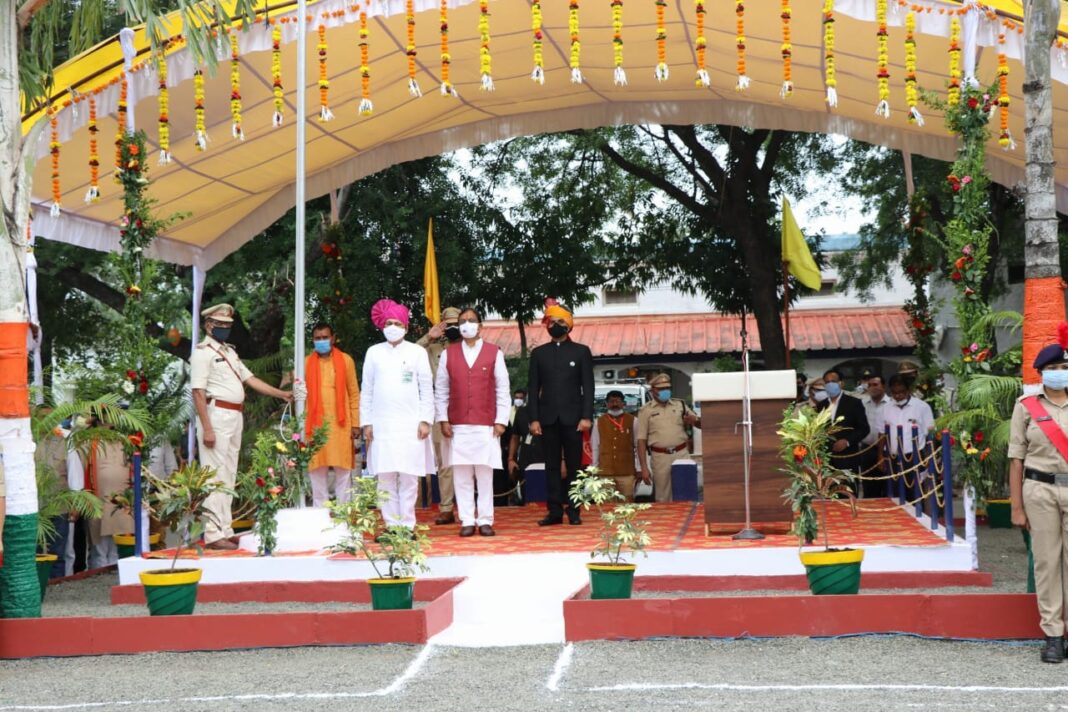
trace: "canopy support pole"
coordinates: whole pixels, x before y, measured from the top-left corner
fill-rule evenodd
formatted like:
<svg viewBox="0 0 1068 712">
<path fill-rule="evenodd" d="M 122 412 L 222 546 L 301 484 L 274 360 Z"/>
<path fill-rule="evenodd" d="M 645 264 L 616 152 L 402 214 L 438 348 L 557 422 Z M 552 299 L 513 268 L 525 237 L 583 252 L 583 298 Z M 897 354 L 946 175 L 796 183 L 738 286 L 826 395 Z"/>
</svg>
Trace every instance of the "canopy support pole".
<svg viewBox="0 0 1068 712">
<path fill-rule="evenodd" d="M 192 306 L 192 322 L 190 355 L 192 359 L 200 339 L 200 321 L 203 292 L 206 276 L 205 271 L 194 264 L 193 269 Z M 197 439 L 196 433 L 197 423 L 197 413 L 194 405 L 190 417 L 187 443 L 189 460 L 192 461 Z"/>
<path fill-rule="evenodd" d="M 306 0 L 298 0 L 297 13 L 297 61 L 296 134 L 295 217 L 296 227 L 295 233 L 294 328 L 294 382 L 304 380 L 305 314 L 305 153 L 306 91 Z M 295 400 L 294 405 L 294 415 L 301 416 L 304 408 L 304 400 Z"/>
</svg>

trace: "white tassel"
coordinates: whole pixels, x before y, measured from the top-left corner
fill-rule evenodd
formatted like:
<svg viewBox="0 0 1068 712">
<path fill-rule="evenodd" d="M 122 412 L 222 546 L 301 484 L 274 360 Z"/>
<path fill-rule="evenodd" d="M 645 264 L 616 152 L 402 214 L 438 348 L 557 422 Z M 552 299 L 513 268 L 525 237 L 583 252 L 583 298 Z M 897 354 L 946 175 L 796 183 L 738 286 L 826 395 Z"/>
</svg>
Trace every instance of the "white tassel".
<svg viewBox="0 0 1068 712">
<path fill-rule="evenodd" d="M 909 120 L 913 123 L 920 127 L 924 126 L 925 122 L 923 117 L 917 107 L 914 106 L 909 109 Z"/>
<path fill-rule="evenodd" d="M 826 94 L 826 102 L 830 108 L 837 107 L 838 103 L 838 97 L 837 92 L 835 87 L 827 87 Z"/>
<path fill-rule="evenodd" d="M 170 164 L 172 161 L 172 157 L 169 151 L 161 150 L 159 156 L 158 165 L 163 166 Z"/>
<path fill-rule="evenodd" d="M 53 218 L 59 218 L 61 211 L 61 207 L 59 202 L 53 202 L 50 211 L 50 216 Z"/>
<path fill-rule="evenodd" d="M 531 74 L 531 79 L 536 83 L 543 86 L 545 81 L 544 76 L 544 71 L 542 66 L 535 66 Z"/>
<path fill-rule="evenodd" d="M 83 201 L 87 204 L 91 204 L 98 201 L 100 196 L 99 189 L 96 187 L 90 187 L 87 192 Z"/>
<path fill-rule="evenodd" d="M 205 131 L 197 131 L 195 138 L 197 147 L 201 151 L 205 151 L 209 140 L 208 136 Z"/>
<path fill-rule="evenodd" d="M 282 112 L 274 111 L 272 119 L 272 123 L 273 127 L 277 128 L 283 125 L 284 118 Z"/>
<path fill-rule="evenodd" d="M 780 97 L 784 99 L 788 98 L 792 94 L 793 90 L 793 83 L 789 81 L 784 81 L 781 88 L 780 93 Z"/>
<path fill-rule="evenodd" d="M 579 84 L 583 83 L 583 77 L 580 68 L 573 68 L 571 71 L 571 82 L 574 83 Z"/>
<path fill-rule="evenodd" d="M 710 77 L 709 72 L 705 69 L 701 69 L 697 71 L 696 79 L 697 85 L 706 88 L 710 87 Z"/>
<path fill-rule="evenodd" d="M 410 78 L 408 85 L 409 94 L 414 97 L 421 97 L 422 93 L 417 82 L 414 78 Z"/>
<path fill-rule="evenodd" d="M 334 115 L 328 106 L 322 106 L 319 119 L 320 122 L 327 122 L 333 120 Z"/>
<path fill-rule="evenodd" d="M 662 82 L 667 80 L 669 76 L 669 69 L 666 63 L 660 62 L 662 63 L 658 63 L 655 69 L 655 76 L 658 82 Z"/>
<path fill-rule="evenodd" d="M 627 86 L 627 79 L 625 71 L 623 67 L 619 66 L 614 69 L 614 84 L 617 86 Z"/>
<path fill-rule="evenodd" d="M 748 89 L 750 85 L 750 78 L 746 75 L 739 75 L 735 90 L 738 91 L 743 91 Z"/>
<path fill-rule="evenodd" d="M 877 105 L 875 110 L 875 114 L 884 118 L 890 118 L 890 108 L 889 104 L 887 100 L 881 100 Z"/>
<path fill-rule="evenodd" d="M 1010 132 L 1006 131 L 1006 135 L 1008 139 L 1008 144 L 1002 148 L 1007 151 L 1015 151 L 1017 147 L 1015 142 Z"/>
<path fill-rule="evenodd" d="M 456 89 L 454 85 L 448 84 L 443 81 L 440 87 L 440 92 L 442 96 L 450 96 L 458 98 L 458 94 Z"/>
<path fill-rule="evenodd" d="M 232 136 L 242 141 L 246 140 L 245 139 L 243 129 L 236 123 L 232 125 Z"/>
<path fill-rule="evenodd" d="M 481 90 L 486 91 L 494 91 L 495 89 L 494 83 L 491 74 L 483 74 L 481 77 Z"/>
<path fill-rule="evenodd" d="M 365 98 L 361 100 L 361 101 L 358 107 L 358 113 L 365 116 L 372 114 L 373 110 L 373 102 L 369 99 Z"/>
</svg>

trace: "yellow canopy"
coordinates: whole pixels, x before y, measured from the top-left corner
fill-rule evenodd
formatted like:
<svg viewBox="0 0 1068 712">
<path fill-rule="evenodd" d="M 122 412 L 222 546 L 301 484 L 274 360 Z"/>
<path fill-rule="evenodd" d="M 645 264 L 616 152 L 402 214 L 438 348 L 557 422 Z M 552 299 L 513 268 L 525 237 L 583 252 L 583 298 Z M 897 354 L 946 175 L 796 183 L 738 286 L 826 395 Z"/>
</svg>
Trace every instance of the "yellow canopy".
<svg viewBox="0 0 1068 712">
<path fill-rule="evenodd" d="M 414 76 L 424 96 L 409 94 L 406 0 L 325 0 L 309 4 L 307 103 L 307 196 L 314 197 L 399 162 L 521 135 L 631 123 L 708 123 L 843 134 L 863 141 L 948 160 L 956 147 L 933 108 L 920 104 L 925 125 L 909 122 L 906 98 L 906 18 L 914 7 L 917 85 L 944 95 L 950 69 L 949 46 L 954 17 L 961 23 L 962 71 L 974 57 L 977 78 L 984 86 L 996 80 L 1000 50 L 1008 57 L 1009 132 L 1021 144 L 1011 151 L 998 146 L 999 117 L 994 115 L 988 165 L 996 181 L 1014 186 L 1023 176 L 1022 1 L 996 0 L 983 7 L 955 2 L 886 0 L 890 116 L 879 116 L 877 16 L 883 0 L 834 0 L 831 36 L 823 15 L 825 0 L 748 0 L 739 16 L 737 0 L 702 0 L 706 51 L 699 50 L 698 4 L 691 0 L 615 0 L 621 11 L 620 45 L 613 42 L 613 3 L 609 0 L 572 0 L 581 82 L 573 82 L 569 5 L 563 0 L 494 0 L 488 3 L 488 60 L 494 91 L 482 90 L 479 1 L 447 0 L 449 72 L 458 95 L 441 95 L 441 4 L 432 0 L 412 0 L 415 39 Z M 152 253 L 163 260 L 209 268 L 267 227 L 294 205 L 295 3 L 287 0 L 237 36 L 242 140 L 232 136 L 230 41 L 223 36 L 218 72 L 204 81 L 206 150 L 198 150 L 195 137 L 194 57 L 180 40 L 166 52 L 171 164 L 157 167 L 154 155 L 148 158 L 160 215 L 189 214 L 157 240 Z M 55 102 L 61 212 L 53 218 L 49 126 L 41 134 L 33 188 L 36 235 L 99 249 L 115 249 L 122 196 L 112 177 L 123 54 L 115 38 L 68 62 L 57 71 Z M 159 77 L 149 62 L 145 39 L 137 32 L 128 85 L 136 126 L 146 131 L 153 151 L 159 151 Z M 1068 127 L 1068 62 L 1062 29 L 1053 53 L 1055 126 Z M 90 186 L 88 112 L 89 96 L 97 107 L 100 200 L 87 204 L 82 200 Z M 1068 212 L 1068 131 L 1055 131 L 1058 207 Z M 272 31 L 279 28 L 283 123 L 273 127 Z M 361 12 L 367 13 L 370 115 L 361 115 Z M 531 80 L 535 64 L 532 24 L 537 7 L 542 18 L 544 85 Z M 791 95 L 784 98 L 784 6 L 789 9 Z M 320 122 L 320 68 L 330 84 L 325 99 L 335 119 Z M 838 104 L 827 103 L 828 55 L 833 55 Z M 658 8 L 663 14 L 662 52 L 669 76 L 658 72 Z M 619 47 L 627 85 L 613 82 Z M 48 116 L 40 111 L 25 118 L 24 131 Z M 744 22 L 744 55 L 738 48 L 738 17 Z M 701 54 L 711 86 L 698 82 Z M 736 90 L 743 61 L 749 88 Z"/>
</svg>

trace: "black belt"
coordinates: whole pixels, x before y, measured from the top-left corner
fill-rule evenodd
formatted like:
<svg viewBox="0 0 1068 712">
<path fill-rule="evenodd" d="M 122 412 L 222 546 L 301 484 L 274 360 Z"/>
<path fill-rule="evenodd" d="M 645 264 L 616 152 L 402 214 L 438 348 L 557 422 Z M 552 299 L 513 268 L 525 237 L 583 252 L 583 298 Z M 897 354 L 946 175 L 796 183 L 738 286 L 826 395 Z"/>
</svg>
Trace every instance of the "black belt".
<svg viewBox="0 0 1068 712">
<path fill-rule="evenodd" d="M 1029 468 L 1025 468 L 1024 475 L 1026 479 L 1028 479 L 1052 485 L 1068 486 L 1068 474 L 1056 474 L 1043 472 Z"/>
</svg>

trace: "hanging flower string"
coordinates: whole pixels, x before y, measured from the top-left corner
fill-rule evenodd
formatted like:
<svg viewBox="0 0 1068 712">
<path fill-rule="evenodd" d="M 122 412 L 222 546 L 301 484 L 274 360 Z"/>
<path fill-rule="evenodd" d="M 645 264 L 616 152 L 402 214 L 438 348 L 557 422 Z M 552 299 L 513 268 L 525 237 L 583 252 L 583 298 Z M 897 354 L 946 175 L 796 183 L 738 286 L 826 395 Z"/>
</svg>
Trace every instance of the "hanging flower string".
<svg viewBox="0 0 1068 712">
<path fill-rule="evenodd" d="M 99 185 L 99 161 L 97 137 L 99 130 L 97 122 L 96 99 L 91 95 L 88 99 L 89 105 L 88 129 L 89 139 L 89 159 L 88 163 L 90 176 L 90 185 L 83 202 L 90 204 L 97 202 L 100 196 Z"/>
<path fill-rule="evenodd" d="M 320 111 L 319 122 L 326 122 L 331 120 L 335 117 L 329 106 L 329 88 L 330 84 L 327 72 L 327 58 L 328 46 L 326 38 L 326 28 L 324 24 L 318 25 L 318 41 L 317 48 L 318 52 L 319 74 L 318 84 L 320 97 Z"/>
<path fill-rule="evenodd" d="M 120 79 L 120 92 L 116 116 L 115 157 L 115 172 L 113 177 L 116 183 L 121 183 L 121 174 L 123 169 L 122 148 L 124 142 L 127 118 L 128 84 L 127 74 L 123 72 Z"/>
<path fill-rule="evenodd" d="M 960 64 L 961 50 L 960 46 L 961 30 L 961 24 L 959 19 L 955 14 L 951 19 L 950 31 L 949 56 L 949 80 L 947 92 L 947 105 L 952 107 L 958 105 L 960 100 L 960 83 L 961 77 Z"/>
<path fill-rule="evenodd" d="M 706 13 L 703 0 L 695 0 L 696 30 L 696 36 L 695 45 L 697 62 L 696 85 L 699 87 L 710 87 L 710 77 L 706 67 L 706 60 L 707 40 L 705 36 L 705 15 Z"/>
<path fill-rule="evenodd" d="M 582 83 L 583 79 L 580 67 L 580 61 L 581 47 L 580 45 L 579 4 L 578 0 L 569 0 L 569 17 L 568 22 L 570 41 L 570 52 L 569 63 L 571 70 L 571 83 Z"/>
<path fill-rule="evenodd" d="M 206 132 L 204 103 L 205 99 L 205 88 L 203 72 L 199 67 L 194 73 L 194 99 L 195 121 L 195 139 L 197 150 L 204 151 L 207 147 L 208 137 Z"/>
<path fill-rule="evenodd" d="M 826 100 L 829 107 L 836 107 L 838 103 L 837 90 L 835 48 L 835 18 L 833 12 L 833 0 L 825 0 L 823 8 L 824 53 Z"/>
<path fill-rule="evenodd" d="M 487 91 L 494 91 L 491 67 L 490 38 L 490 17 L 488 0 L 480 0 L 480 12 L 478 26 L 480 42 L 480 55 L 481 89 Z"/>
<path fill-rule="evenodd" d="M 59 165 L 60 161 L 60 149 L 61 145 L 59 141 L 57 111 L 54 107 L 50 107 L 49 111 L 51 168 L 51 186 L 53 203 L 51 207 L 50 213 L 53 218 L 60 216 L 61 206 L 61 191 Z"/>
<path fill-rule="evenodd" d="M 231 64 L 230 80 L 231 84 L 230 104 L 232 120 L 232 136 L 243 141 L 245 137 L 242 127 L 242 102 L 240 90 L 240 64 L 237 31 L 230 32 Z"/>
<path fill-rule="evenodd" d="M 158 162 L 161 166 L 171 163 L 170 144 L 169 109 L 169 90 L 167 84 L 167 74 L 168 70 L 166 57 L 162 55 L 159 59 L 158 80 L 158 108 L 159 112 L 158 121 L 159 146 L 160 150 Z"/>
<path fill-rule="evenodd" d="M 666 60 L 666 42 L 667 36 L 665 24 L 665 18 L 666 0 L 655 0 L 656 20 L 656 33 L 657 55 L 658 62 L 655 69 L 655 75 L 657 80 L 661 82 L 666 81 L 669 75 L 669 70 Z"/>
<path fill-rule="evenodd" d="M 450 74 L 451 56 L 449 52 L 448 35 L 448 0 L 441 0 L 440 7 L 440 33 L 441 82 L 440 91 L 443 96 L 457 96 L 457 93 L 450 80 Z"/>
<path fill-rule="evenodd" d="M 362 116 L 370 115 L 373 111 L 373 104 L 370 98 L 369 40 L 369 34 L 366 8 L 360 11 L 359 45 L 361 61 L 360 71 L 361 75 L 361 100 L 358 107 L 358 111 Z"/>
<path fill-rule="evenodd" d="M 272 125 L 277 128 L 283 124 L 284 116 L 284 90 L 281 75 L 281 27 L 277 24 L 273 24 L 271 33 L 272 41 L 271 67 L 273 100 L 274 110 L 272 118 Z"/>
<path fill-rule="evenodd" d="M 911 10 L 906 14 L 905 23 L 906 32 L 905 47 L 905 91 L 908 108 L 908 121 L 922 127 L 924 123 L 924 119 L 918 108 L 919 99 L 918 90 L 916 41 L 915 37 L 916 23 L 915 12 Z"/>
<path fill-rule="evenodd" d="M 1008 91 L 1008 80 L 1009 70 L 1007 58 L 1005 51 L 1005 35 L 1002 31 L 998 37 L 998 67 L 997 71 L 999 91 L 997 103 L 999 114 L 1000 124 L 999 145 L 1006 150 L 1015 150 L 1016 146 L 1008 127 L 1009 123 L 1009 115 L 1010 99 Z"/>
<path fill-rule="evenodd" d="M 736 0 L 736 5 L 735 9 L 736 17 L 736 41 L 737 57 L 736 70 L 738 79 L 737 80 L 736 91 L 743 91 L 749 87 L 750 80 L 746 72 L 746 45 L 744 9 L 744 0 Z"/>
<path fill-rule="evenodd" d="M 614 67 L 613 78 L 615 86 L 626 86 L 627 82 L 626 74 L 623 65 L 623 44 L 622 33 L 623 23 L 622 19 L 623 5 L 623 0 L 612 0 L 611 5 L 612 28 L 613 34 L 612 42 L 613 50 L 613 61 Z"/>
<path fill-rule="evenodd" d="M 889 84 L 889 62 L 887 16 L 887 0 L 876 0 L 877 44 L 877 80 L 879 101 L 875 110 L 876 115 L 889 119 L 890 113 L 889 99 L 890 95 Z"/>
<path fill-rule="evenodd" d="M 531 11 L 532 42 L 534 66 L 531 75 L 531 79 L 540 85 L 544 85 L 544 66 L 543 49 L 542 16 L 541 5 L 540 0 L 532 0 Z"/>
<path fill-rule="evenodd" d="M 782 34 L 782 43 L 781 48 L 783 81 L 779 96 L 785 99 L 793 93 L 792 70 L 792 58 L 791 25 L 792 13 L 790 0 L 782 0 L 781 10 Z"/>
<path fill-rule="evenodd" d="M 406 0 L 406 21 L 407 43 L 406 47 L 408 74 L 409 78 L 408 87 L 410 95 L 416 97 L 422 96 L 416 77 L 416 58 L 417 52 L 415 42 L 415 25 L 414 0 Z"/>
</svg>

